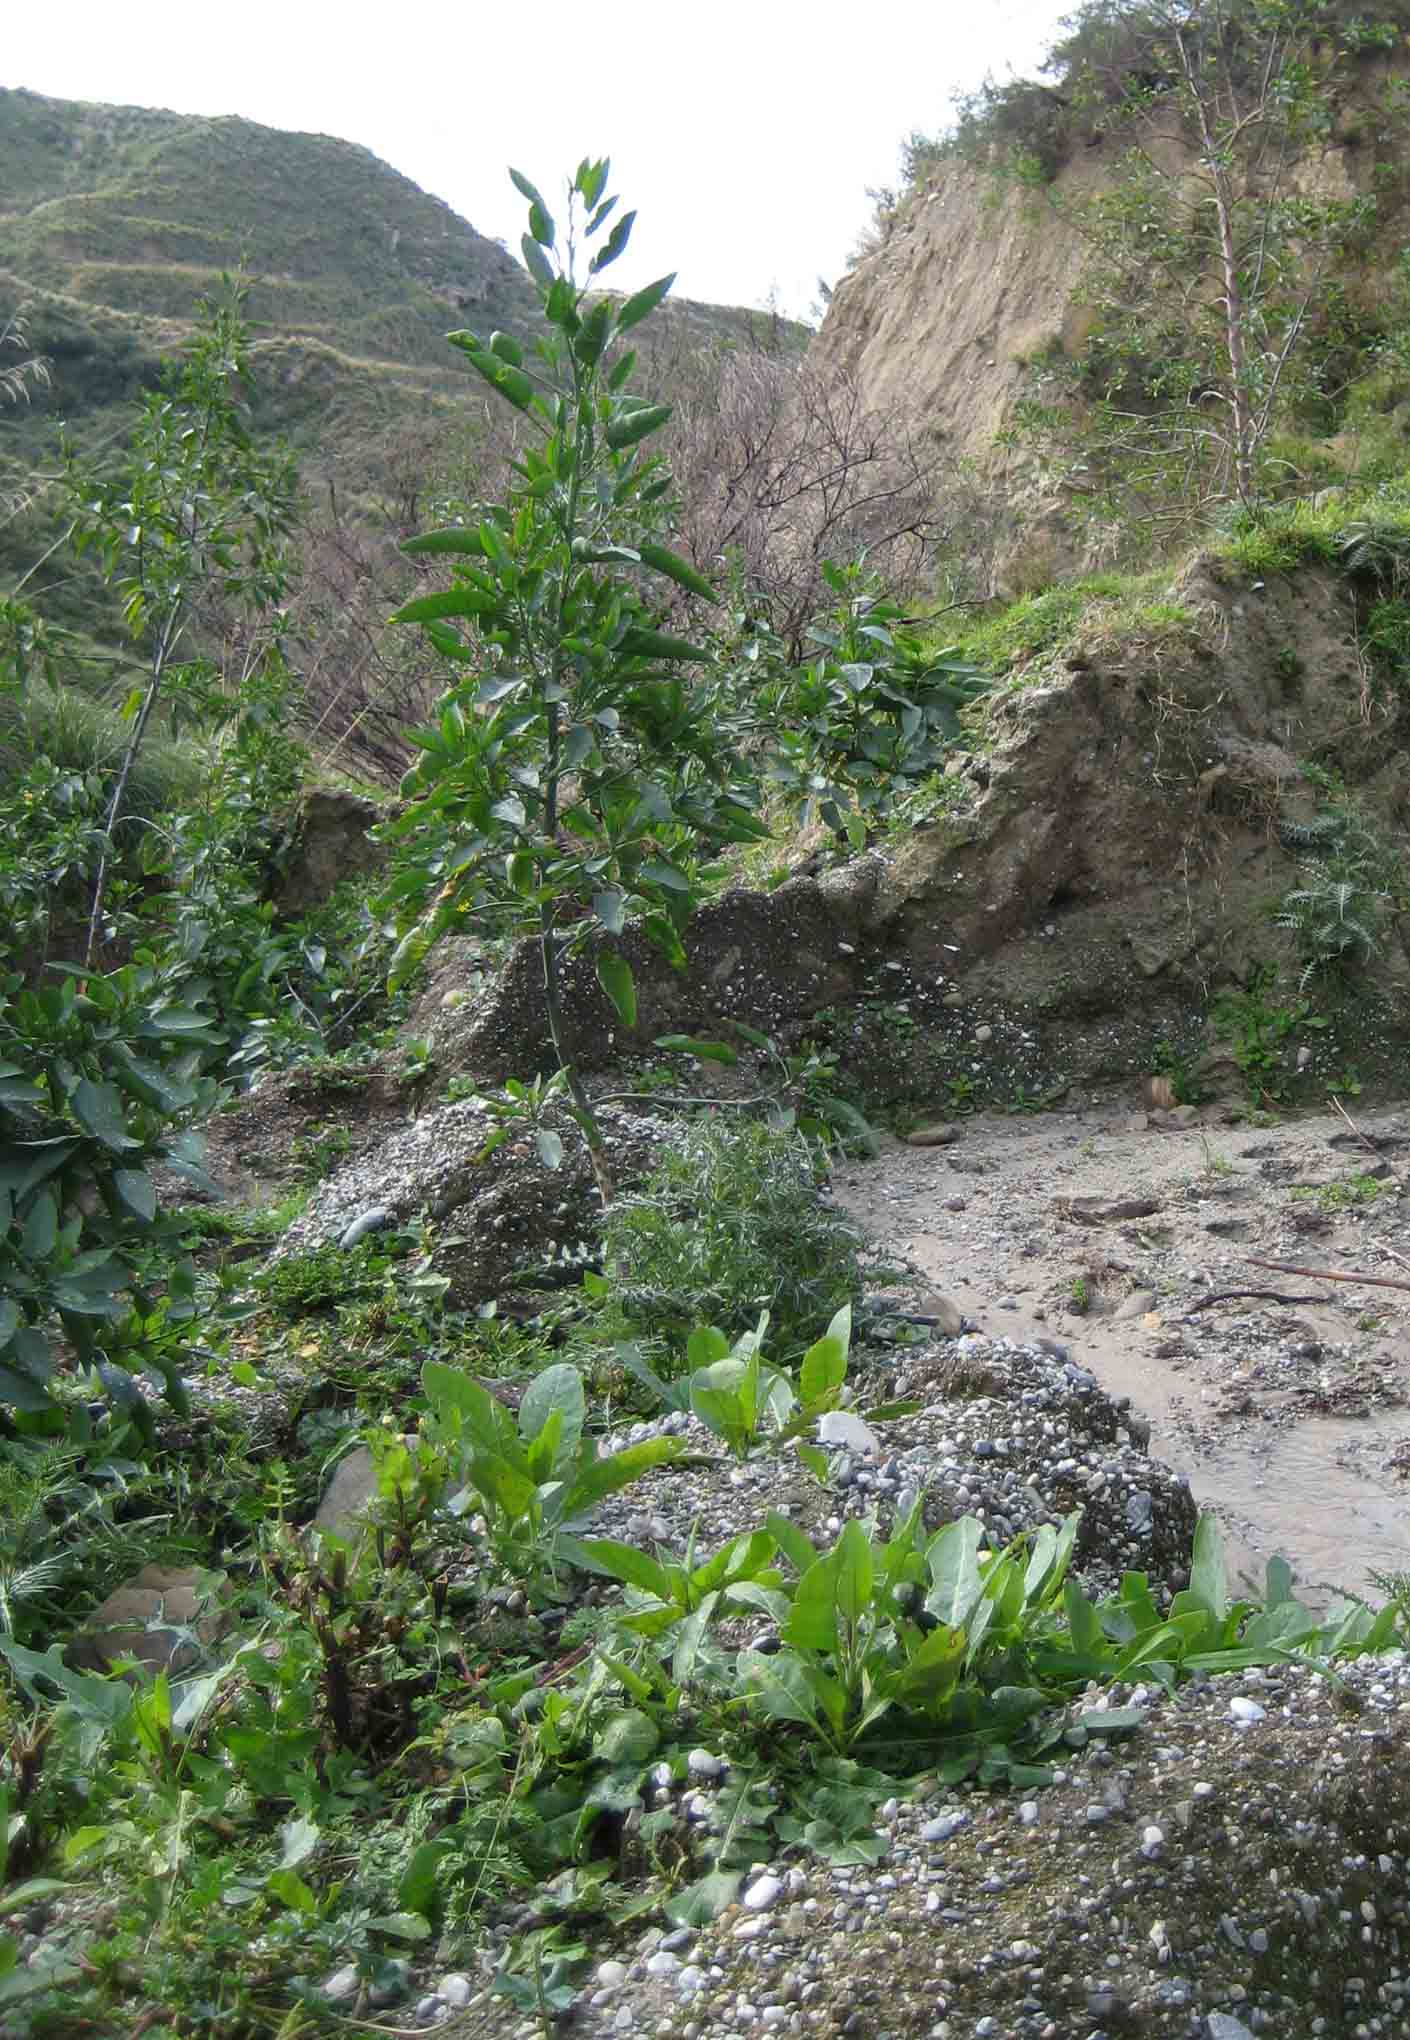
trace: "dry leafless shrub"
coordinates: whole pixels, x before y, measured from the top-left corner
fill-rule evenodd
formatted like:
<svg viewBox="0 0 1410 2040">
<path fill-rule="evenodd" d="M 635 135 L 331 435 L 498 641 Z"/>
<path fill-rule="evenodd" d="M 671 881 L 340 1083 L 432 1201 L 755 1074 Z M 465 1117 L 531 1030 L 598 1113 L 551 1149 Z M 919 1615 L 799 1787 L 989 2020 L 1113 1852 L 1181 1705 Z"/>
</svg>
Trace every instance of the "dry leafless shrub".
<svg viewBox="0 0 1410 2040">
<path fill-rule="evenodd" d="M 956 464 L 901 420 L 869 408 L 855 379 L 819 370 L 797 356 L 755 350 L 714 357 L 678 399 L 671 452 L 681 504 L 681 530 L 687 549 L 703 572 L 718 572 L 721 562 L 735 562 L 750 592 L 768 602 L 771 622 L 794 658 L 802 657 L 806 625 L 827 603 L 820 566 L 866 553 L 871 566 L 902 596 L 933 591 L 940 561 L 965 559 L 970 580 L 987 580 L 987 564 L 979 558 L 989 535 L 978 496 Z"/>
</svg>

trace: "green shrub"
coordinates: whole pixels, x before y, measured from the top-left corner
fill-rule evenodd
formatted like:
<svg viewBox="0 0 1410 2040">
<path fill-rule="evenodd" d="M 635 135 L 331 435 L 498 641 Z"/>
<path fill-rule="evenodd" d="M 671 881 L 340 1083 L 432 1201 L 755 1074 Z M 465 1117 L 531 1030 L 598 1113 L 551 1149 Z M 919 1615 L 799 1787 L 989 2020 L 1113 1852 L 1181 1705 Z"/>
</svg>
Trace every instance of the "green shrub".
<svg viewBox="0 0 1410 2040">
<path fill-rule="evenodd" d="M 782 1364 L 794 1364 L 841 1305 L 857 1302 L 864 1285 L 859 1238 L 844 1220 L 820 1201 L 817 1152 L 799 1135 L 752 1122 L 732 1126 L 713 1121 L 683 1129 L 640 1192 L 616 1200 L 604 1222 L 604 1275 L 597 1280 L 600 1332 L 641 1340 L 666 1373 L 685 1366 L 688 1337 L 698 1325 L 714 1325 L 732 1341 L 753 1330 L 762 1311 L 770 1314 L 770 1343 Z"/>
<path fill-rule="evenodd" d="M 208 1116 L 221 1095 L 213 1081 L 199 1074 L 210 1016 L 182 1002 L 169 975 L 132 966 L 106 975 L 68 973 L 56 984 L 26 990 L 17 976 L 0 977 L 0 1404 L 46 1431 L 65 1426 L 81 1441 L 91 1430 L 85 1405 L 55 1391 L 64 1369 L 59 1340 L 149 1441 L 155 1432 L 146 1399 L 133 1376 L 144 1374 L 178 1412 L 188 1407 L 181 1372 L 194 1305 L 190 1274 L 179 1246 L 180 1225 L 161 1214 L 153 1164 L 193 1169 L 194 1153 L 180 1129 Z"/>
</svg>

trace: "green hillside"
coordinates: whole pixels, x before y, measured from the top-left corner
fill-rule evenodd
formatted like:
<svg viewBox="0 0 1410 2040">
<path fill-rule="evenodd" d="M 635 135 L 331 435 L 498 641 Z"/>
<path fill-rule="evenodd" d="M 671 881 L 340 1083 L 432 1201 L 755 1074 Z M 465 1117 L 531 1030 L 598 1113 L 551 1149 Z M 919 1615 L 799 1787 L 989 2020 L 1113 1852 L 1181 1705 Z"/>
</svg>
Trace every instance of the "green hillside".
<svg viewBox="0 0 1410 2040">
<path fill-rule="evenodd" d="M 536 303 L 526 275 L 503 250 L 360 146 L 328 137 L 280 132 L 236 118 L 190 118 L 163 112 L 72 103 L 16 90 L 0 92 L 0 221 L 10 268 L 36 289 L 70 300 L 164 321 L 185 322 L 195 297 L 217 285 L 222 272 L 245 269 L 253 279 L 249 312 L 259 324 L 323 340 L 348 354 L 439 364 L 447 326 L 482 324 L 520 331 L 533 319 Z"/>
<path fill-rule="evenodd" d="M 25 571 L 61 528 L 61 507 L 53 483 L 60 422 L 81 453 L 98 454 L 124 432 L 133 404 L 189 332 L 195 303 L 235 272 L 249 280 L 248 313 L 257 335 L 256 427 L 291 441 L 310 492 L 322 496 L 333 480 L 343 509 L 385 497 L 391 451 L 410 432 L 425 446 L 464 439 L 467 369 L 444 340 L 458 326 L 525 334 L 537 329 L 537 298 L 525 272 L 507 252 L 363 147 L 326 136 L 278 131 L 248 121 L 58 100 L 21 89 L 0 89 L 0 320 L 24 306 L 31 349 L 46 360 L 51 380 L 25 405 L 0 411 L 0 588 Z M 683 301 L 667 308 L 649 343 L 653 378 L 675 380 L 704 349 L 753 343 L 799 349 L 808 329 L 767 315 Z M 67 561 L 27 592 L 43 594 L 50 617 L 104 638 L 110 630 L 94 580 Z"/>
</svg>

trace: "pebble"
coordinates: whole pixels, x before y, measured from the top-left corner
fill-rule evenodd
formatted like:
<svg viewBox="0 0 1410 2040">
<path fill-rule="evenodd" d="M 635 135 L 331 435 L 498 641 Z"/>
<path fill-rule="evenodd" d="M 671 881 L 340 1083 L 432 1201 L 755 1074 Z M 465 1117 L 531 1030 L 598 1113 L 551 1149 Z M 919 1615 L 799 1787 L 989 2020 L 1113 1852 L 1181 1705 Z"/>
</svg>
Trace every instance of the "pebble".
<svg viewBox="0 0 1410 2040">
<path fill-rule="evenodd" d="M 708 1781 L 712 1781 L 723 1777 L 727 1767 L 723 1759 L 711 1752 L 702 1748 L 697 1748 L 690 1751 L 687 1758 L 687 1768 L 692 1777 Z"/>
<path fill-rule="evenodd" d="M 1265 1719 L 1266 1709 L 1258 1702 L 1242 1695 L 1234 1698 L 1229 1702 L 1229 1711 L 1232 1717 L 1241 1724 L 1247 1725 Z"/>
<path fill-rule="evenodd" d="M 764 1874 L 747 1886 L 744 1892 L 742 1902 L 746 1908 L 752 1911 L 763 1911 L 771 1908 L 785 1889 L 783 1880 L 771 1874 Z"/>
<path fill-rule="evenodd" d="M 970 1824 L 970 1816 L 964 1811 L 951 1811 L 938 1816 L 924 1825 L 921 1831 L 921 1839 L 928 1842 L 948 1840 Z"/>
<path fill-rule="evenodd" d="M 350 1963 L 342 1966 L 326 1979 L 322 1987 L 322 1995 L 336 2002 L 350 1999 L 356 1995 L 359 1983 L 359 1972 L 356 1963 Z"/>
</svg>

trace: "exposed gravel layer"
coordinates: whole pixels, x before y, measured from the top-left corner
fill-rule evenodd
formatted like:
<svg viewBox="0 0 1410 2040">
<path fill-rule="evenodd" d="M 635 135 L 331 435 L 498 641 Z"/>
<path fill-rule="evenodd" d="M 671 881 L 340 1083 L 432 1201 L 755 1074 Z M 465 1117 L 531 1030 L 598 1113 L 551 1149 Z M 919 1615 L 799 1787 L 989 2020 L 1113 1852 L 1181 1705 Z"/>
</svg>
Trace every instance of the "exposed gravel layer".
<svg viewBox="0 0 1410 2040">
<path fill-rule="evenodd" d="M 927 1804 L 902 1803 L 883 1829 L 887 1852 L 874 1868 L 760 1866 L 776 1892 L 758 1912 L 738 1906 L 659 1962 L 661 1938 L 647 1934 L 628 1951 L 623 1980 L 591 1991 L 576 2024 L 584 2034 L 647 2033 L 668 2040 L 713 2040 L 764 2032 L 926 2040 L 1060 2040 L 1128 2032 L 1175 2036 L 1366 2036 L 1410 2033 L 1410 1913 L 1406 1850 L 1410 1837 L 1410 1669 L 1402 1655 L 1352 1670 L 1342 1690 L 1300 1670 L 1227 1677 L 1186 1688 L 1174 1699 L 1140 1687 L 1125 1697 L 1144 1708 L 1147 1724 L 1115 1748 L 1088 1742 L 1053 1786 L 1020 1798 L 951 1790 Z"/>
<path fill-rule="evenodd" d="M 610 1441 L 616 1445 L 671 1429 L 716 1459 L 710 1466 L 660 1468 L 598 1509 L 594 1531 L 683 1549 L 694 1524 L 710 1545 L 757 1525 L 769 1508 L 784 1509 L 818 1542 L 831 1541 L 847 1517 L 875 1512 L 886 1529 L 898 1503 L 923 1493 L 926 1521 L 934 1528 L 965 1513 L 983 1520 L 997 1543 L 1079 1508 L 1084 1512 L 1075 1563 L 1093 1587 L 1106 1591 L 1130 1567 L 1147 1571 L 1161 1587 L 1182 1584 L 1197 1514 L 1187 1483 L 1148 1456 L 1117 1406 L 1057 1340 L 1043 1346 L 967 1335 L 905 1349 L 881 1368 L 854 1367 L 852 1383 L 861 1403 L 891 1395 L 916 1396 L 925 1407 L 879 1428 L 882 1450 L 875 1458 L 835 1450 L 827 1490 L 806 1474 L 792 1455 L 766 1455 L 738 1467 L 720 1459 L 718 1442 L 694 1419 L 678 1416 L 635 1426 Z"/>
<path fill-rule="evenodd" d="M 279 1243 L 276 1259 L 332 1244 L 350 1245 L 378 1229 L 427 1214 L 434 1225 L 434 1267 L 451 1278 L 450 1301 L 465 1308 L 513 1289 L 534 1266 L 559 1255 L 589 1251 L 602 1209 L 580 1134 L 566 1114 L 551 1107 L 539 1124 L 562 1142 L 562 1165 L 547 1167 L 536 1145 L 535 1128 L 523 1123 L 493 1147 L 498 1122 L 472 1098 L 428 1111 L 395 1129 L 373 1149 L 337 1169 L 318 1189 Z M 604 1105 L 597 1109 L 605 1144 L 619 1187 L 636 1179 L 649 1167 L 664 1131 L 662 1123 Z"/>
</svg>

